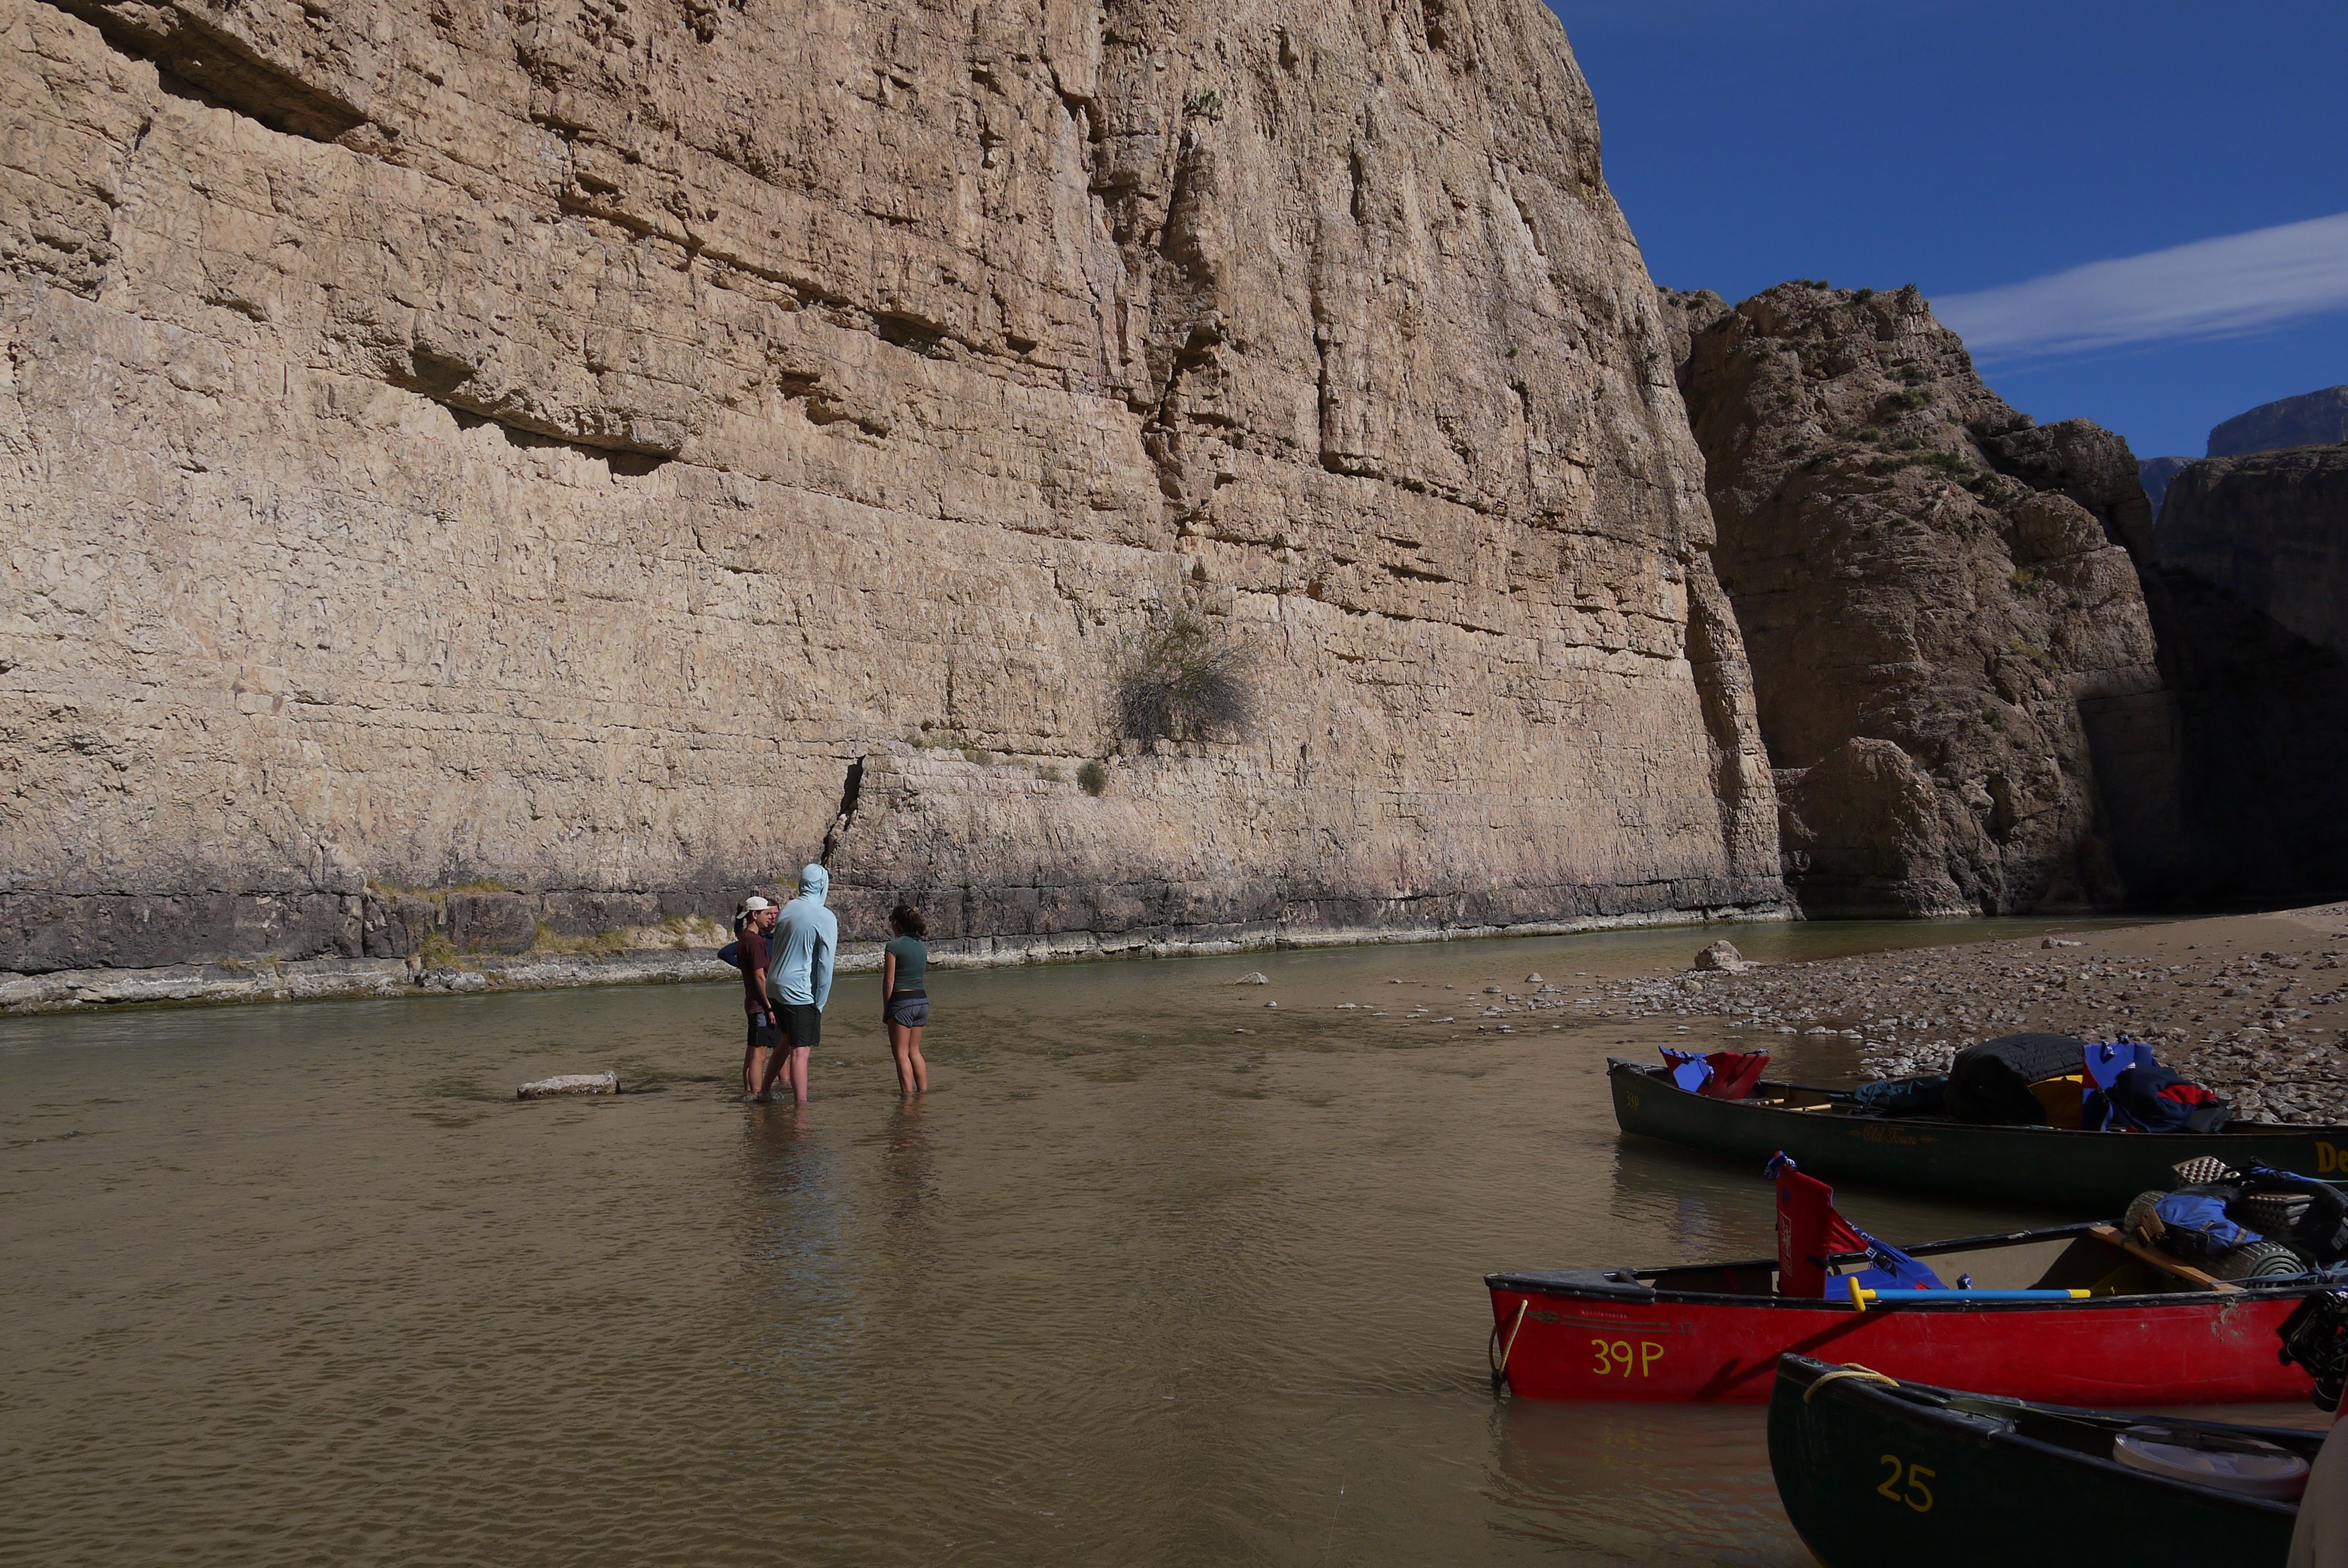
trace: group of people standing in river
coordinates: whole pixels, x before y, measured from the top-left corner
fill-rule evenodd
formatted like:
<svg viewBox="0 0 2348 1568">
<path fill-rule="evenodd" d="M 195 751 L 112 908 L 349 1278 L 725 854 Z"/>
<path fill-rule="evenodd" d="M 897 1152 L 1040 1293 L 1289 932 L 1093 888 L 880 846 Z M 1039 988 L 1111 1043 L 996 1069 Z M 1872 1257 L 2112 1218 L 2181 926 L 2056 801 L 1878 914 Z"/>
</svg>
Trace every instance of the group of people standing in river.
<svg viewBox="0 0 2348 1568">
<path fill-rule="evenodd" d="M 735 961 L 742 975 L 749 1025 L 742 1073 L 746 1095 L 755 1103 L 768 1102 L 778 1080 L 786 1081 L 796 1103 L 808 1102 L 809 1065 L 830 991 L 838 938 L 838 917 L 825 907 L 829 880 L 823 866 L 810 863 L 802 871 L 798 896 L 779 907 L 759 895 L 747 898 L 736 912 Z M 930 1083 L 921 1044 L 929 1018 L 923 917 L 912 905 L 900 903 L 890 915 L 892 937 L 882 952 L 882 1021 L 891 1048 L 901 1095 L 926 1092 Z"/>
</svg>

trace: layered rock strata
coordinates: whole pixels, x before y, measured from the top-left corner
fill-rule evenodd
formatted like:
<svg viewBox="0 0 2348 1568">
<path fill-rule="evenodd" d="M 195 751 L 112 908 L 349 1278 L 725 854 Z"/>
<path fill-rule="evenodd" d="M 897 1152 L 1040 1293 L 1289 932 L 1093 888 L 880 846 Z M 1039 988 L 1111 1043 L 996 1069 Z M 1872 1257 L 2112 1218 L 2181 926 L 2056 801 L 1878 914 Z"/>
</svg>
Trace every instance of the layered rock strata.
<svg viewBox="0 0 2348 1568">
<path fill-rule="evenodd" d="M 2189 465 L 2174 478 L 2154 532 L 2155 554 L 2161 565 L 2189 571 L 2234 594 L 2298 636 L 2336 655 L 2348 656 L 2348 444 L 2290 448 L 2241 456 L 2208 458 Z"/>
<path fill-rule="evenodd" d="M 1685 347 L 1681 373 L 1721 537 L 1715 559 L 1748 643 L 1763 733 L 1776 772 L 1787 877 L 1807 913 L 1842 915 L 2005 913 L 2115 904 L 2174 883 L 2184 840 L 2175 710 L 2162 685 L 2152 627 L 2129 550 L 2147 541 L 2149 512 L 2125 443 L 2085 421 L 2036 428 L 1981 384 L 1962 346 L 1912 288 L 1881 293 L 1793 282 L 1730 308 L 1715 295 L 1666 295 Z"/>
<path fill-rule="evenodd" d="M 1098 943 L 1602 920 L 1770 907 L 1780 896 L 1772 793 L 1737 629 L 1712 572 L 1710 520 L 1652 288 L 1600 173 L 1594 110 L 1554 17 L 1531 0 L 1335 5 L 1300 15 L 1262 1 L 963 7 L 697 0 L 644 9 L 598 0 L 0 0 L 0 503 L 9 540 L 0 626 L 0 968 L 27 970 L 525 947 L 710 912 L 821 856 L 853 931 L 901 893 L 921 897 L 940 937 L 1056 951 Z M 1119 672 L 1174 618 L 1207 627 L 1252 683 L 1251 728 L 1121 737 Z"/>
<path fill-rule="evenodd" d="M 2263 405 L 2219 424 L 2209 432 L 2205 453 L 2210 457 L 2243 456 L 2302 446 L 2333 445 L 2348 442 L 2348 384 L 2288 397 Z"/>
</svg>

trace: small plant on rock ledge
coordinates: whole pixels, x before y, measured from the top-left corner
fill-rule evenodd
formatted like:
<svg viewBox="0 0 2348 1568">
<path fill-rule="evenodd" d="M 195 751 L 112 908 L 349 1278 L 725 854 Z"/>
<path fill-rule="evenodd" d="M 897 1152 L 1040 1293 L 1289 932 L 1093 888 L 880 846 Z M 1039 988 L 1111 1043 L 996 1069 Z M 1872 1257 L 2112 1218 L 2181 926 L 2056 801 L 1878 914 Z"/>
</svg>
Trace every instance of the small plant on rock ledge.
<svg viewBox="0 0 2348 1568">
<path fill-rule="evenodd" d="M 1107 770 L 1100 761 L 1088 759 L 1077 769 L 1076 779 L 1079 785 L 1088 796 L 1097 797 L 1105 794 L 1109 782 Z"/>
<path fill-rule="evenodd" d="M 1128 647 L 1117 682 L 1117 732 L 1125 738 L 1142 742 L 1235 738 L 1245 733 L 1255 713 L 1251 661 L 1244 648 L 1227 632 L 1189 610 L 1178 611 L 1148 630 Z"/>
</svg>

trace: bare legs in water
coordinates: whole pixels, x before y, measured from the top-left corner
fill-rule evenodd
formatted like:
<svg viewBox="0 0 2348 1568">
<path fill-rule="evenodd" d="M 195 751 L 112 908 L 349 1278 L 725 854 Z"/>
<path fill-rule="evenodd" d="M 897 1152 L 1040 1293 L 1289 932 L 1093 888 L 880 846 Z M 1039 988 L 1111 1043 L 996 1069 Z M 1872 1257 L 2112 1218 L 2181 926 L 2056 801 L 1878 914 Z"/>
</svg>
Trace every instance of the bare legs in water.
<svg viewBox="0 0 2348 1568">
<path fill-rule="evenodd" d="M 929 1086 L 926 1063 L 921 1048 L 926 1026 L 906 1026 L 890 1020 L 886 1029 L 894 1061 L 901 1095 L 905 1096 L 927 1092 Z"/>
<path fill-rule="evenodd" d="M 811 1051 L 809 1047 L 790 1048 L 787 1046 L 777 1049 L 768 1065 L 757 1096 L 761 1100 L 767 1098 L 778 1078 L 786 1082 L 795 1103 L 805 1106 L 808 1100 L 808 1066 Z"/>
</svg>

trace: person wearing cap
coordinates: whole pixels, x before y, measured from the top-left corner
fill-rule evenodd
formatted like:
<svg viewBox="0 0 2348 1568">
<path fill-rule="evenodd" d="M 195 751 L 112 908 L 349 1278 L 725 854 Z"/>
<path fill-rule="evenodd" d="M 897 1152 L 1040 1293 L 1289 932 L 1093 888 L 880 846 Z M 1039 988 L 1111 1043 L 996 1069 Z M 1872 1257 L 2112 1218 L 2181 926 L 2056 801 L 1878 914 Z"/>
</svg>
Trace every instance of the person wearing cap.
<svg viewBox="0 0 2348 1568">
<path fill-rule="evenodd" d="M 819 1042 L 821 1014 L 830 989 L 838 936 L 837 917 L 824 906 L 829 880 L 822 865 L 810 863 L 803 868 L 798 896 L 788 903 L 775 922 L 767 993 L 773 1000 L 785 1034 L 784 1049 L 768 1063 L 760 1095 L 770 1090 L 777 1075 L 787 1070 L 795 1102 L 803 1104 L 808 1100 L 808 1064 L 813 1048 Z"/>
<path fill-rule="evenodd" d="M 738 924 L 737 964 L 743 976 L 748 1027 L 743 1070 L 744 1091 L 755 1101 L 765 1100 L 773 1076 L 772 1060 L 780 1042 L 779 1025 L 767 987 L 767 971 L 771 958 L 769 936 L 778 917 L 777 907 L 762 897 L 754 895 L 744 901 Z"/>
</svg>

